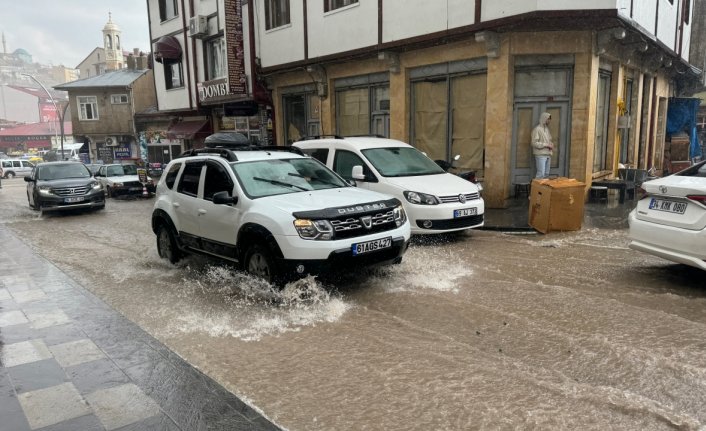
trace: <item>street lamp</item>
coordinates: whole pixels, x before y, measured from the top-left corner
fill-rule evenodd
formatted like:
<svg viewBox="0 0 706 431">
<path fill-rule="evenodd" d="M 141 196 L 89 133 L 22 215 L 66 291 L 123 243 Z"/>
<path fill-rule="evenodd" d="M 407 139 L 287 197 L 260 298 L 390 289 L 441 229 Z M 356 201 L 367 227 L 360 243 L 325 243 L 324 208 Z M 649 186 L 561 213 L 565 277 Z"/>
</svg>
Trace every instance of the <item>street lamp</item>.
<svg viewBox="0 0 706 431">
<path fill-rule="evenodd" d="M 51 94 L 43 84 L 32 75 L 23 73 L 22 75 L 30 78 L 39 85 L 40 85 L 49 98 L 55 109 L 56 114 L 59 119 L 60 133 L 61 137 L 60 146 L 62 161 L 64 157 L 64 118 L 66 110 L 69 104 L 64 105 L 62 112 L 59 111 L 57 104 L 55 100 Z"/>
</svg>

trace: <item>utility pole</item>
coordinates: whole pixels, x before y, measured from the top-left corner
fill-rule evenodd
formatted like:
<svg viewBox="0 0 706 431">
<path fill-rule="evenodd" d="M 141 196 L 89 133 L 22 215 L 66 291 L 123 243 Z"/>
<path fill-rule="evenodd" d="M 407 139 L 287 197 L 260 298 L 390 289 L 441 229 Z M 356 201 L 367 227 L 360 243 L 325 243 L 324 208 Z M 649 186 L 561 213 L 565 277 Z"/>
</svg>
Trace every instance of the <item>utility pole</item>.
<svg viewBox="0 0 706 431">
<path fill-rule="evenodd" d="M 60 131 L 61 137 L 60 146 L 62 160 L 64 157 L 64 117 L 66 110 L 68 106 L 68 103 L 64 106 L 62 111 L 60 111 L 55 100 L 51 94 L 44 85 L 31 74 L 20 74 L 28 77 L 38 84 L 41 85 L 40 86 L 48 96 L 54 107 L 60 123 Z"/>
</svg>

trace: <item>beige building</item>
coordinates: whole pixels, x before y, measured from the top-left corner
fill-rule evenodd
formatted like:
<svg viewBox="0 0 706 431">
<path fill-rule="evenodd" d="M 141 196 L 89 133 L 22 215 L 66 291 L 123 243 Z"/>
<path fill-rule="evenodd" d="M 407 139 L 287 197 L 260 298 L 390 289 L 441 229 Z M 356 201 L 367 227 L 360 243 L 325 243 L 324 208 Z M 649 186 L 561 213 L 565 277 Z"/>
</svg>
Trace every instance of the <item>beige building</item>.
<svg viewBox="0 0 706 431">
<path fill-rule="evenodd" d="M 87 78 L 102 74 L 108 71 L 119 70 L 125 67 L 125 57 L 123 51 L 120 28 L 112 21 L 112 14 L 109 12 L 109 19 L 102 30 L 103 36 L 103 46 L 95 48 L 76 68 L 79 72 L 81 78 Z"/>
<path fill-rule="evenodd" d="M 434 159 L 449 159 L 460 153 L 462 168 L 475 170 L 484 182 L 486 203 L 490 207 L 504 207 L 513 196 L 514 184 L 530 181 L 534 173 L 529 134 L 543 112 L 552 113 L 551 131 L 555 144 L 550 173 L 587 182 L 616 174 L 619 163 L 641 168 L 661 168 L 668 97 L 680 95 L 699 82 L 701 71 L 688 64 L 691 11 L 689 1 L 600 1 L 588 8 L 581 1 L 543 2 L 480 1 L 410 4 L 397 0 L 366 2 L 348 1 L 325 1 L 323 11 L 315 1 L 304 8 L 289 8 L 291 2 L 257 3 L 256 30 L 259 60 L 274 102 L 277 143 L 288 144 L 306 135 L 336 134 L 341 135 L 377 134 L 407 141 Z"/>
</svg>

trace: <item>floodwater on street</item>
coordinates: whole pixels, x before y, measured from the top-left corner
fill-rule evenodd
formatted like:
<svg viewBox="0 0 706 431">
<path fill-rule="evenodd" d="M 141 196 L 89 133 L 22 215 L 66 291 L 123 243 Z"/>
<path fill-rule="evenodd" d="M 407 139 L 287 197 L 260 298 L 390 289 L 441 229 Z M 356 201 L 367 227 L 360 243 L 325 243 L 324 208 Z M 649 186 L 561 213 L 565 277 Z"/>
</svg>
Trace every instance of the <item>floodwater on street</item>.
<svg viewBox="0 0 706 431">
<path fill-rule="evenodd" d="M 333 281 L 308 278 L 291 284 L 281 291 L 212 260 L 192 256 L 175 266 L 158 257 L 150 222 L 153 199 L 109 200 L 104 211 L 43 215 L 29 209 L 22 178 L 3 181 L 0 193 L 0 222 L 89 290 L 172 349 L 191 364 L 258 409 L 281 427 L 292 430 L 384 430 L 546 429 L 697 430 L 706 428 L 706 273 L 629 250 L 626 229 L 585 227 L 581 231 L 540 235 L 510 235 L 499 232 L 475 231 L 438 241 L 415 241 L 400 265 Z"/>
</svg>

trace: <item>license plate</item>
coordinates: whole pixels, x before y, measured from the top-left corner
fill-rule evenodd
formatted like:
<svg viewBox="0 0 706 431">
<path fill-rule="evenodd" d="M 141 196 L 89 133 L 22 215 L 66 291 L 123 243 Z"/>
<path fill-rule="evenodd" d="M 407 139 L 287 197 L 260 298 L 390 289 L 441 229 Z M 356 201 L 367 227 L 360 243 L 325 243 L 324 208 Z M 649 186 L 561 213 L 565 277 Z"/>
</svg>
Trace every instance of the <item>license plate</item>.
<svg viewBox="0 0 706 431">
<path fill-rule="evenodd" d="M 391 237 L 384 238 L 360 243 L 352 244 L 352 253 L 354 256 L 371 252 L 387 248 L 390 248 L 392 244 Z"/>
<path fill-rule="evenodd" d="M 68 197 L 66 198 L 65 199 L 65 203 L 73 203 L 80 202 L 84 201 L 84 197 Z"/>
<path fill-rule="evenodd" d="M 477 208 L 467 208 L 465 209 L 460 209 L 454 210 L 454 218 L 464 217 L 468 216 L 472 216 L 477 214 Z"/>
<path fill-rule="evenodd" d="M 649 209 L 666 212 L 678 214 L 684 214 L 688 203 L 661 199 L 652 198 L 649 205 Z"/>
</svg>

